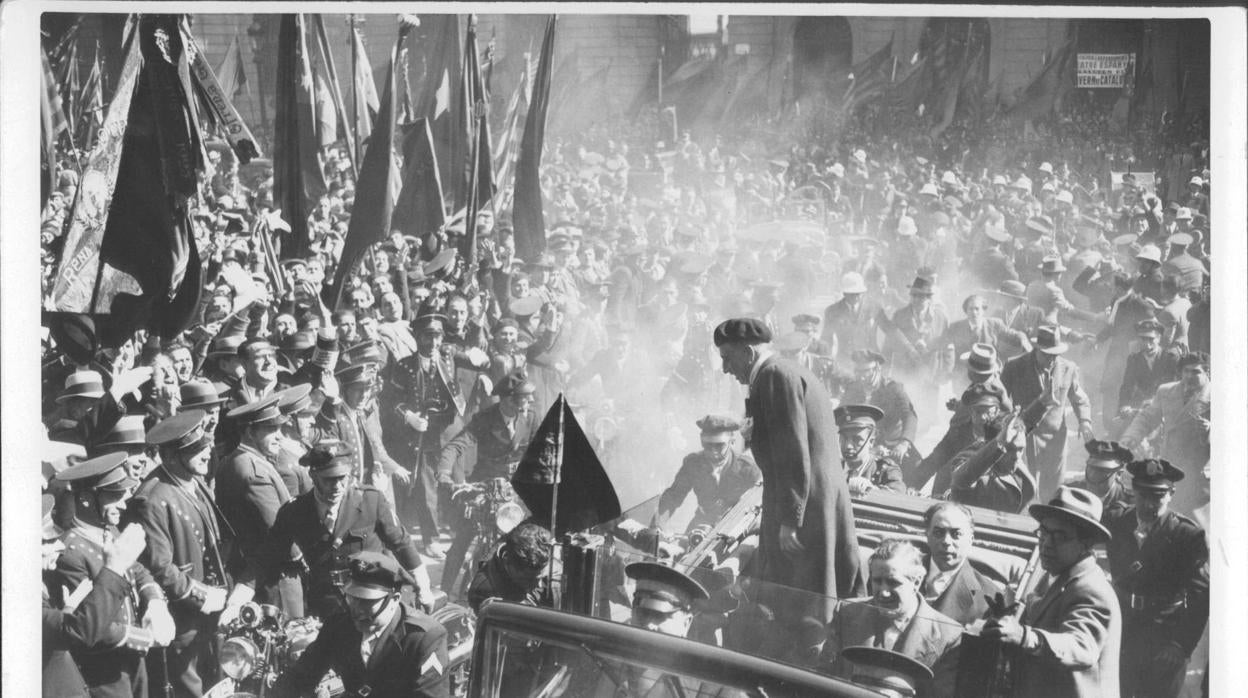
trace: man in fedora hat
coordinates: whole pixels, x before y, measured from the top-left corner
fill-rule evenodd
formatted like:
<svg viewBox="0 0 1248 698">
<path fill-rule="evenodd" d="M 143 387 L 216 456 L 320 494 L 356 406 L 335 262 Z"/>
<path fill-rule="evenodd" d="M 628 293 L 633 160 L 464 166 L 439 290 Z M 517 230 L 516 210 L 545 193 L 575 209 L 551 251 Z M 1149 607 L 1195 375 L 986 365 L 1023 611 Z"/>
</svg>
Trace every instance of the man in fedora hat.
<svg viewBox="0 0 1248 698">
<path fill-rule="evenodd" d="M 1026 600 L 1019 616 L 1011 615 L 988 621 L 981 635 L 1018 649 L 1012 664 L 1013 697 L 1022 698 L 1050 698 L 1054 696 L 1074 696 L 1090 698 L 1116 698 L 1119 694 L 1119 655 L 1122 632 L 1122 613 L 1116 592 L 1097 562 L 1092 548 L 1111 539 L 1111 533 L 1101 524 L 1102 506 L 1099 498 L 1085 491 L 1061 486 L 1048 504 L 1032 504 L 1028 511 L 1038 522 L 1040 563 L 1046 574 Z"/>
<path fill-rule="evenodd" d="M 1123 482 L 1122 474 L 1126 465 L 1134 459 L 1131 451 L 1114 441 L 1092 440 L 1084 443 L 1088 454 L 1083 478 L 1070 483 L 1069 486 L 1087 490 L 1101 498 L 1103 505 L 1104 516 L 1106 520 L 1118 515 L 1133 503 L 1133 491 Z"/>
<path fill-rule="evenodd" d="M 694 515 L 686 530 L 716 524 L 745 492 L 762 481 L 761 473 L 748 454 L 737 452 L 733 445 L 733 440 L 741 425 L 735 418 L 719 415 L 708 415 L 697 421 L 702 449 L 685 457 L 671 484 L 661 494 L 653 522 L 656 527 L 664 528 L 672 514 L 681 507 L 690 492 L 694 494 L 697 504 Z"/>
<path fill-rule="evenodd" d="M 1177 483 L 1184 479 L 1184 473 L 1164 460 L 1148 459 L 1131 462 L 1127 467 L 1132 476 L 1135 505 L 1106 520 L 1113 537 L 1107 547 L 1110 569 L 1124 614 L 1121 680 L 1123 697 L 1178 697 L 1183 687 L 1188 660 L 1205 630 L 1209 613 L 1209 552 L 1204 530 L 1195 521 L 1169 509 Z"/>
<path fill-rule="evenodd" d="M 931 275 L 919 275 L 909 287 L 910 303 L 896 311 L 891 319 L 884 354 L 891 357 L 894 369 L 902 375 L 925 380 L 929 379 L 939 360 L 939 340 L 947 331 L 949 323 L 944 310 L 934 304 L 935 280 Z"/>
<path fill-rule="evenodd" d="M 361 552 L 351 556 L 348 566 L 349 578 L 342 591 L 347 611 L 328 618 L 315 639 L 300 656 L 294 666 L 280 677 L 274 689 L 276 697 L 309 695 L 331 669 L 340 677 L 347 692 L 352 695 L 394 698 L 405 696 L 428 698 L 449 696 L 447 630 L 434 618 L 402 601 L 401 592 L 404 586 L 417 583 L 397 561 L 379 552 Z"/>
<path fill-rule="evenodd" d="M 764 480 L 760 541 L 752 563 L 757 579 L 812 592 L 822 599 L 851 595 L 861 588 L 857 542 L 846 478 L 838 463 L 832 435 L 835 427 L 829 396 L 815 376 L 799 365 L 773 355 L 770 330 L 756 318 L 727 319 L 715 328 L 713 338 L 723 363 L 723 371 L 750 389 L 745 412 L 751 424 L 748 442 Z M 812 608 L 807 602 L 775 606 L 776 615 L 785 623 L 794 623 L 809 615 L 826 615 L 828 608 Z"/>
<path fill-rule="evenodd" d="M 1001 299 L 1002 309 L 999 316 L 1009 329 L 1024 333 L 1029 337 L 1040 324 L 1044 324 L 1044 314 L 1041 309 L 1033 307 L 1027 302 L 1025 285 L 1020 281 L 1004 281 L 993 293 Z M 999 351 L 1003 361 L 1026 353 L 1031 350 L 1026 346 L 1013 340 L 1015 335 L 1005 335 L 1000 337 Z"/>
<path fill-rule="evenodd" d="M 938 342 L 947 352 L 952 348 L 952 356 L 945 359 L 955 374 L 962 370 L 973 346 L 977 343 L 991 346 L 996 348 L 1007 342 L 1021 346 L 1026 350 L 1030 350 L 1029 333 L 1008 327 L 1004 320 L 989 315 L 989 304 L 987 296 L 978 292 L 966 297 L 961 305 L 966 317 L 951 324 Z"/>
<path fill-rule="evenodd" d="M 1002 245 L 1011 241 L 1012 237 L 1006 229 L 1004 215 L 992 208 L 987 214 L 984 222 L 982 243 L 972 256 L 969 267 L 973 278 L 977 278 L 984 287 L 992 289 L 998 288 L 1004 281 L 1017 281 L 1019 277 L 1012 257 L 1002 250 Z"/>
<path fill-rule="evenodd" d="M 867 288 L 862 274 L 855 272 L 846 272 L 841 279 L 840 288 L 843 298 L 825 308 L 822 335 L 822 342 L 836 349 L 838 360 L 844 361 L 859 349 L 878 351 L 881 322 L 887 320 L 881 307 L 875 302 L 865 298 Z"/>
<path fill-rule="evenodd" d="M 1161 303 L 1161 284 L 1163 277 L 1161 269 L 1162 263 L 1161 251 L 1156 245 L 1145 244 L 1133 255 L 1139 273 L 1133 282 L 1133 289 L 1144 298 L 1152 299 L 1156 303 Z"/>
<path fill-rule="evenodd" d="M 1124 446 L 1136 451 L 1147 438 L 1154 442 L 1153 451 L 1194 481 L 1210 459 L 1210 436 L 1211 394 L 1208 356 L 1202 353 L 1188 353 L 1178 360 L 1179 380 L 1159 386 L 1153 399 L 1136 414 L 1120 439 Z M 1177 511 L 1188 514 L 1204 503 L 1194 487 L 1175 496 L 1173 506 Z"/>
<path fill-rule="evenodd" d="M 1026 460 L 1039 485 L 1039 494 L 1042 499 L 1059 485 L 1064 467 L 1067 430 L 1066 415 L 1068 408 L 1074 411 L 1082 440 L 1087 441 L 1093 438 L 1091 409 L 1087 395 L 1083 388 L 1078 367 L 1071 361 L 1061 356 L 1070 346 L 1062 339 L 1062 327 L 1054 325 L 1043 325 L 1037 329 L 1032 351 L 1008 362 L 1002 371 L 1001 380 L 1012 401 L 1021 409 L 1027 435 Z"/>
<path fill-rule="evenodd" d="M 1174 381 L 1178 378 L 1178 356 L 1174 352 L 1163 351 L 1160 339 L 1163 328 L 1154 318 L 1138 321 L 1136 328 L 1140 349 L 1128 356 L 1118 396 L 1118 418 L 1115 422 L 1119 434 L 1144 404 L 1152 399 L 1160 385 Z"/>
</svg>

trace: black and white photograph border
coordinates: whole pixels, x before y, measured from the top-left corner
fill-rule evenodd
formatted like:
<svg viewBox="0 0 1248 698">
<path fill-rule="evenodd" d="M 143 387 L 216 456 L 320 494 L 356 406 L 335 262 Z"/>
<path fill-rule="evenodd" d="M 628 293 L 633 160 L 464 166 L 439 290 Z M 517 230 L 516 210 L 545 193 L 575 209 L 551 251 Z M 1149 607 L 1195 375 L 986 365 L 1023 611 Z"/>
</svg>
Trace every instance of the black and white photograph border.
<svg viewBox="0 0 1248 698">
<path fill-rule="evenodd" d="M 40 383 L 41 297 L 39 226 L 40 98 L 40 16 L 46 12 L 88 13 L 232 13 L 279 14 L 291 12 L 391 16 L 401 13 L 586 14 L 756 15 L 870 17 L 985 17 L 991 21 L 1020 18 L 1208 19 L 1210 23 L 1209 131 L 1211 176 L 1223 194 L 1210 199 L 1209 228 L 1217 231 L 1216 256 L 1212 257 L 1212 413 L 1218 415 L 1210 436 L 1213 486 L 1208 532 L 1212 584 L 1209 628 L 1210 696 L 1243 695 L 1238 663 L 1245 647 L 1242 630 L 1248 623 L 1248 603 L 1241 584 L 1248 576 L 1248 477 L 1242 464 L 1248 449 L 1248 325 L 1248 197 L 1237 194 L 1248 191 L 1248 58 L 1243 7 L 1110 7 L 1090 5 L 991 5 L 592 3 L 496 3 L 68 2 L 13 0 L 0 5 L 0 416 L 0 470 L 3 474 L 0 544 L 3 555 L 3 694 L 32 696 L 39 687 L 41 662 L 34 638 L 40 633 L 35 590 L 40 588 L 37 548 L 40 449 L 43 442 L 39 410 Z M 855 46 L 854 62 L 867 54 Z"/>
</svg>

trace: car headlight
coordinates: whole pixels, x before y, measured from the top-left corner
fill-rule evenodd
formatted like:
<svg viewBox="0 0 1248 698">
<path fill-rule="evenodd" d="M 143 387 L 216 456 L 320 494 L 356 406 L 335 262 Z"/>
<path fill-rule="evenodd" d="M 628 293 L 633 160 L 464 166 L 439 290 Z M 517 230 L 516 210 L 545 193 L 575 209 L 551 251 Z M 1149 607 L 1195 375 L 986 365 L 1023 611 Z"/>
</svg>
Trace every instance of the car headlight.
<svg viewBox="0 0 1248 698">
<path fill-rule="evenodd" d="M 505 534 L 509 532 L 525 519 L 525 513 L 522 507 L 513 502 L 508 502 L 500 505 L 496 513 L 495 521 L 497 527 L 501 533 Z"/>
<path fill-rule="evenodd" d="M 219 655 L 219 665 L 223 674 L 236 681 L 240 681 L 251 675 L 256 667 L 259 651 L 256 645 L 246 637 L 237 636 L 226 639 L 221 648 Z"/>
</svg>

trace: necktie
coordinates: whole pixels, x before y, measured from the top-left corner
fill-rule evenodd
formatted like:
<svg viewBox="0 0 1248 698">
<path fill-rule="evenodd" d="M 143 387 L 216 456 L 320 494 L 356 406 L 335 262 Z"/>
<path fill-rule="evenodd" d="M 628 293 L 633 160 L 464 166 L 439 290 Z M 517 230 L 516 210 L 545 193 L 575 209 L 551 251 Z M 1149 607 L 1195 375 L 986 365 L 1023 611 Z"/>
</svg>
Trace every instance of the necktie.
<svg viewBox="0 0 1248 698">
<path fill-rule="evenodd" d="M 363 637 L 361 644 L 361 654 L 363 663 L 367 666 L 372 650 L 374 635 L 370 633 L 369 635 Z"/>
</svg>

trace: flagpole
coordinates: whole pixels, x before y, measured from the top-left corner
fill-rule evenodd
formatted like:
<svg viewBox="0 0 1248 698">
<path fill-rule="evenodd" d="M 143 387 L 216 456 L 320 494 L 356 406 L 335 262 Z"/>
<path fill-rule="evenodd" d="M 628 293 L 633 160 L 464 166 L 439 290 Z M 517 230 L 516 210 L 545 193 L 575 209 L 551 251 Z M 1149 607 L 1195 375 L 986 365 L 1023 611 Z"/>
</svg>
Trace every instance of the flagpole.
<svg viewBox="0 0 1248 698">
<path fill-rule="evenodd" d="M 352 117 L 356 118 L 359 114 L 358 53 L 356 40 L 357 22 L 357 15 L 353 13 L 348 16 L 349 28 L 349 41 L 351 49 L 352 90 L 353 104 Z M 362 150 L 359 131 L 359 124 L 354 124 L 351 133 L 355 146 L 355 153 L 359 154 Z"/>
</svg>

